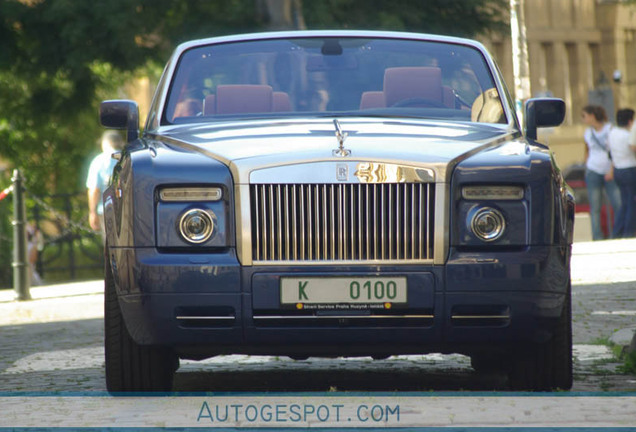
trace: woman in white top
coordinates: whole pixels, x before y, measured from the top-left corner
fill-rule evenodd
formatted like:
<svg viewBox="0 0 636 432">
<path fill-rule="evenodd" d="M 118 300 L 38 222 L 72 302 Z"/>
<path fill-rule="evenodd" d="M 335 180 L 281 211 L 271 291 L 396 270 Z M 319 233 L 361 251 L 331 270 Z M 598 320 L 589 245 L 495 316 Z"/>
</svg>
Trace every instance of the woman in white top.
<svg viewBox="0 0 636 432">
<path fill-rule="evenodd" d="M 620 238 L 633 237 L 636 233 L 636 204 L 634 201 L 636 194 L 636 158 L 635 147 L 630 144 L 630 128 L 632 127 L 634 119 L 634 110 L 630 109 L 622 109 L 617 111 L 616 119 L 617 121 L 617 127 L 611 129 L 608 138 L 608 142 L 613 165 L 614 165 L 614 179 L 620 191 L 621 199 L 621 205 L 618 210 L 615 220 L 616 220 L 612 234 L 613 238 Z"/>
<path fill-rule="evenodd" d="M 582 121 L 590 127 L 585 131 L 584 137 L 586 144 L 586 171 L 585 178 L 588 194 L 593 240 L 601 240 L 605 238 L 601 225 L 602 195 L 604 188 L 615 212 L 614 223 L 615 226 L 617 211 L 620 206 L 620 192 L 612 177 L 612 165 L 609 155 L 607 140 L 611 126 L 607 119 L 606 111 L 601 106 L 589 105 L 582 108 Z"/>
</svg>

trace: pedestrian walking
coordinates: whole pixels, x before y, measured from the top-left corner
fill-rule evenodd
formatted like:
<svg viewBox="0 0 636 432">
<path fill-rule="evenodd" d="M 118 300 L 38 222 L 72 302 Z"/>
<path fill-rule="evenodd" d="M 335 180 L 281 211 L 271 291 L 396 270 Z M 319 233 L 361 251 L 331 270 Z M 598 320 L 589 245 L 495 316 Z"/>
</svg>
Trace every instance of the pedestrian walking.
<svg viewBox="0 0 636 432">
<path fill-rule="evenodd" d="M 635 121 L 631 128 L 630 133 L 630 145 L 635 146 L 636 146 L 636 123 Z"/>
<path fill-rule="evenodd" d="M 35 286 L 42 285 L 42 280 L 36 268 L 39 254 L 44 249 L 44 240 L 41 232 L 34 223 L 29 223 L 26 225 L 27 243 L 27 257 L 30 269 L 30 285 Z"/>
<path fill-rule="evenodd" d="M 636 233 L 636 204 L 635 200 L 636 194 L 636 147 L 630 144 L 630 130 L 634 122 L 634 109 L 621 109 L 616 112 L 617 127 L 612 128 L 608 136 L 608 142 L 611 158 L 614 168 L 614 179 L 620 191 L 621 204 L 617 212 L 612 237 L 617 238 L 633 237 Z"/>
<path fill-rule="evenodd" d="M 584 138 L 586 145 L 586 171 L 585 178 L 588 194 L 593 240 L 601 240 L 605 238 L 601 225 L 601 210 L 603 199 L 603 191 L 605 191 L 615 213 L 614 226 L 616 222 L 616 212 L 620 205 L 620 192 L 613 178 L 613 169 L 608 146 L 608 138 L 611 126 L 607 119 L 607 115 L 603 107 L 589 104 L 582 109 L 582 121 L 589 126 L 584 133 Z"/>
<path fill-rule="evenodd" d="M 122 149 L 124 145 L 122 137 L 116 131 L 107 131 L 102 135 L 101 142 L 102 152 L 93 159 L 90 165 L 87 177 L 86 184 L 88 195 L 89 217 L 89 222 L 92 229 L 96 231 L 100 231 L 102 235 L 102 239 L 105 239 L 105 233 L 103 217 L 103 203 L 102 199 L 103 193 L 109 184 L 111 176 L 117 161 L 112 158 L 112 154 Z"/>
</svg>

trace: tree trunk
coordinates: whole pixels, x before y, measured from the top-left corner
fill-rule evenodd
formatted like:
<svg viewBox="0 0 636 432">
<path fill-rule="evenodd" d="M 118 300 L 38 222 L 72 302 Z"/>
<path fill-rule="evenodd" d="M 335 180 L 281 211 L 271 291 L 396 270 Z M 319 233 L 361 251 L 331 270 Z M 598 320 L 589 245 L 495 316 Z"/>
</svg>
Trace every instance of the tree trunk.
<svg viewBox="0 0 636 432">
<path fill-rule="evenodd" d="M 257 0 L 259 9 L 263 12 L 265 19 L 268 23 L 269 30 L 302 30 L 306 29 L 305 23 L 302 10 L 302 0 Z"/>
</svg>

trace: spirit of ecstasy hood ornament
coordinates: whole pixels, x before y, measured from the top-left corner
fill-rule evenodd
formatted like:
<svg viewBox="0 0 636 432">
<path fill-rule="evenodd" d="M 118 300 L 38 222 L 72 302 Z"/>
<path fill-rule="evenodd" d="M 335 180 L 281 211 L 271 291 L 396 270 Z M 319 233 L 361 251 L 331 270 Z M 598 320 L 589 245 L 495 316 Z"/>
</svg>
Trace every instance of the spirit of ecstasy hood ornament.
<svg viewBox="0 0 636 432">
<path fill-rule="evenodd" d="M 338 140 L 339 148 L 332 151 L 333 156 L 344 157 L 349 156 L 352 152 L 349 150 L 344 148 L 344 142 L 348 135 L 348 133 L 342 131 L 339 121 L 335 118 L 333 121 L 336 131 L 336 137 Z"/>
</svg>

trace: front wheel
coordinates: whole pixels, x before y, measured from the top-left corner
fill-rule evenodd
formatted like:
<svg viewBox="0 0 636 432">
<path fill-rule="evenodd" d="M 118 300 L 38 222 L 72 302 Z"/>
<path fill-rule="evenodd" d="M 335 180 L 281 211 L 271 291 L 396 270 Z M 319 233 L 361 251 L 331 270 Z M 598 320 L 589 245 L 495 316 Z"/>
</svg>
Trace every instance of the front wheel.
<svg viewBox="0 0 636 432">
<path fill-rule="evenodd" d="M 573 384 L 572 338 L 571 315 L 571 290 L 568 286 L 565 304 L 552 338 L 548 343 L 536 345 L 529 349 L 515 355 L 509 373 L 509 386 L 514 390 L 547 391 L 558 390 L 570 390 Z"/>
<path fill-rule="evenodd" d="M 174 373 L 178 368 L 179 359 L 170 348 L 157 346 L 146 346 L 137 344 L 130 335 L 127 329 L 121 312 L 108 256 L 105 256 L 105 299 L 104 316 L 106 385 L 108 392 L 150 392 L 171 391 Z"/>
</svg>

